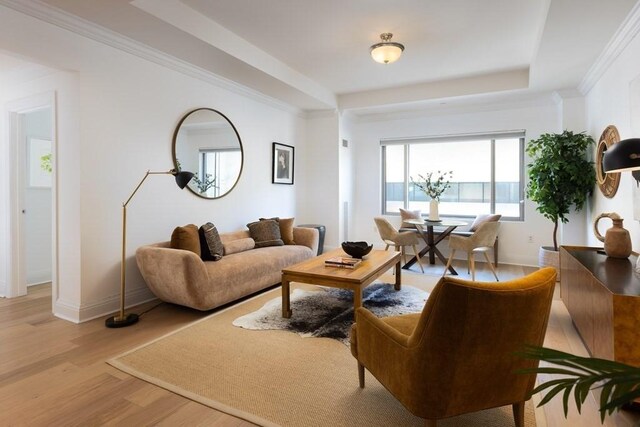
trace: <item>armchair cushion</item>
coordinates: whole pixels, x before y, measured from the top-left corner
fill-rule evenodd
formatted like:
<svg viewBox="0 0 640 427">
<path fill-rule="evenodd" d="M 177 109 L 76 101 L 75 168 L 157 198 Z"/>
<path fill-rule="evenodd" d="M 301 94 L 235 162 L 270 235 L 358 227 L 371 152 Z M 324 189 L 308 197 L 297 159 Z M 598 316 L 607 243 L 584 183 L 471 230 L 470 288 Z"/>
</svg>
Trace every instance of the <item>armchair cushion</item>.
<svg viewBox="0 0 640 427">
<path fill-rule="evenodd" d="M 421 210 L 406 210 L 402 208 L 399 208 L 400 215 L 402 221 L 401 228 L 416 228 L 415 225 L 406 223 L 403 221 L 409 220 L 413 220 L 417 219 L 418 220 L 422 219 L 421 214 Z"/>
<path fill-rule="evenodd" d="M 471 225 L 469 229 L 470 232 L 475 232 L 483 223 L 490 222 L 499 221 L 501 217 L 501 214 L 478 214 Z"/>
</svg>

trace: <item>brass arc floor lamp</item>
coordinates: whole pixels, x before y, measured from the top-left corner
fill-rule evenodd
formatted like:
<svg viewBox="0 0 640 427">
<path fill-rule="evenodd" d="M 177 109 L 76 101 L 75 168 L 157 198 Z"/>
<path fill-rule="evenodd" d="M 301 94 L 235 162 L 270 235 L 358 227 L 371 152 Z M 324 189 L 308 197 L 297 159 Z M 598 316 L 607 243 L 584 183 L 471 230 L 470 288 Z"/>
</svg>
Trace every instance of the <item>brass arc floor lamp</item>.
<svg viewBox="0 0 640 427">
<path fill-rule="evenodd" d="M 126 257 L 126 207 L 146 179 L 149 175 L 162 174 L 173 175 L 179 188 L 183 190 L 195 174 L 185 171 L 179 171 L 174 169 L 164 172 L 154 172 L 148 171 L 129 197 L 122 205 L 122 247 L 121 270 L 120 309 L 119 314 L 108 318 L 105 322 L 106 327 L 115 328 L 130 326 L 138 322 L 139 318 L 138 314 L 133 313 L 125 314 L 125 271 L 126 267 L 125 263 Z"/>
</svg>

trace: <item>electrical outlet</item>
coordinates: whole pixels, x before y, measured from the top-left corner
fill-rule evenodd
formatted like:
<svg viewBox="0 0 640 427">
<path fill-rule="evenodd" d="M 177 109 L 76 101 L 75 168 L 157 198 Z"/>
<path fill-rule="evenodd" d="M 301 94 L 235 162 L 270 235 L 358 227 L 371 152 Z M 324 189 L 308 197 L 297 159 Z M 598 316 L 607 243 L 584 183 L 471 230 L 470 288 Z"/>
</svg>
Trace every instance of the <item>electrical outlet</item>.
<svg viewBox="0 0 640 427">
<path fill-rule="evenodd" d="M 528 243 L 533 243 L 533 237 L 534 236 L 530 235 L 528 237 Z"/>
</svg>

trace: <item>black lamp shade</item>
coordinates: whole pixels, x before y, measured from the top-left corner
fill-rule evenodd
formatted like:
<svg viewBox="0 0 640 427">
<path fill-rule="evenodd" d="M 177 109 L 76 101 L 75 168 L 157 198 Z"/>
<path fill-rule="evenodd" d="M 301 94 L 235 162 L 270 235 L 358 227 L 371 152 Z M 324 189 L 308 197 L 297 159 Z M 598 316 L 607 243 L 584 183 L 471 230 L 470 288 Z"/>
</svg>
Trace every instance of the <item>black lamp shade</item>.
<svg viewBox="0 0 640 427">
<path fill-rule="evenodd" d="M 174 174 L 176 182 L 180 189 L 184 189 L 192 178 L 193 178 L 194 174 L 190 172 L 186 171 L 181 171 Z"/>
<path fill-rule="evenodd" d="M 609 173 L 627 171 L 631 171 L 640 169 L 640 139 L 633 138 L 623 140 L 613 145 L 605 152 L 603 160 L 603 168 L 604 172 Z"/>
</svg>

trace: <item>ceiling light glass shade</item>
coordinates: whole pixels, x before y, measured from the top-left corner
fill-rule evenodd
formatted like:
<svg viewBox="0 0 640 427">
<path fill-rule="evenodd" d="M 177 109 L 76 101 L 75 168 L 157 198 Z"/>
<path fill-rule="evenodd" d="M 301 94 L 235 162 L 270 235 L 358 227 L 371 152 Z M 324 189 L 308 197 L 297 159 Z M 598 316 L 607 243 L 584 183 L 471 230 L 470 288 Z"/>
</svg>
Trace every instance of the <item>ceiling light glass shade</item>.
<svg viewBox="0 0 640 427">
<path fill-rule="evenodd" d="M 379 63 L 388 64 L 397 61 L 400 57 L 404 49 L 402 44 L 390 41 L 392 34 L 390 33 L 384 33 L 380 35 L 382 42 L 371 46 L 370 51 L 373 60 Z"/>
<path fill-rule="evenodd" d="M 632 138 L 634 139 L 625 139 L 613 145 L 605 152 L 603 160 L 603 170 L 607 173 L 612 173 L 626 171 L 640 170 L 640 139 Z"/>
</svg>

